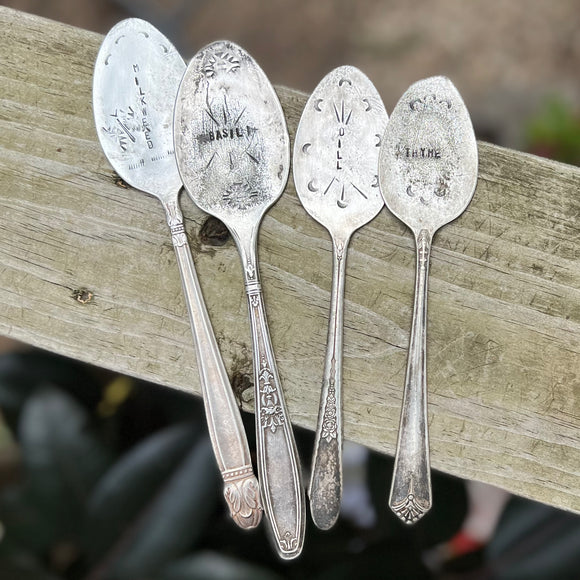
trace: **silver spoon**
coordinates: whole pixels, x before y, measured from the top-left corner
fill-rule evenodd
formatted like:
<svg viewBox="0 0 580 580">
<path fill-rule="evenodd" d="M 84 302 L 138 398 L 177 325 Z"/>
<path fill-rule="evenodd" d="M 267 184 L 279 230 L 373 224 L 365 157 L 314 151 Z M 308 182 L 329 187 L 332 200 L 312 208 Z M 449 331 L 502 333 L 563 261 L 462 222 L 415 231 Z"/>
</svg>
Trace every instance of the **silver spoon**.
<svg viewBox="0 0 580 580">
<path fill-rule="evenodd" d="M 296 189 L 301 202 L 310 215 L 327 228 L 332 238 L 333 254 L 333 278 L 326 355 L 309 491 L 311 512 L 314 523 L 321 529 L 328 529 L 334 525 L 339 514 L 342 494 L 342 345 L 345 273 L 348 244 L 353 233 L 376 216 L 384 205 L 378 186 L 377 168 L 380 143 L 388 118 L 380 97 L 371 81 L 359 70 L 349 65 L 332 70 L 318 85 L 307 102 L 298 127 L 294 144 L 293 171 Z"/>
<path fill-rule="evenodd" d="M 248 301 L 253 347 L 258 470 L 264 508 L 279 555 L 285 559 L 295 558 L 302 550 L 304 534 L 304 497 L 299 460 L 279 378 L 267 324 L 256 254 L 258 228 L 264 214 L 283 192 L 289 173 L 289 139 L 283 112 L 275 91 L 263 72 L 249 54 L 231 42 L 217 41 L 202 49 L 190 62 L 180 87 L 176 103 L 174 126 L 176 156 L 183 183 L 194 202 L 203 210 L 221 219 L 231 232 L 240 254 Z"/>
<path fill-rule="evenodd" d="M 178 200 L 181 182 L 174 155 L 172 118 L 176 94 L 185 69 L 185 62 L 167 39 L 149 23 L 138 19 L 127 19 L 113 27 L 103 41 L 95 65 L 93 84 L 93 108 L 98 135 L 105 154 L 117 173 L 130 185 L 158 198 L 165 209 L 180 270 L 181 278 L 193 334 L 209 431 L 217 462 L 225 483 L 224 494 L 234 521 L 243 528 L 253 528 L 261 521 L 261 510 L 257 480 L 254 476 L 249 449 L 240 415 L 217 344 L 202 295 L 185 232 Z"/>
<path fill-rule="evenodd" d="M 446 77 L 433 77 L 413 84 L 402 97 L 393 111 L 385 132 L 380 152 L 379 171 L 380 187 L 388 209 L 411 229 L 415 237 L 417 256 L 414 308 L 403 400 L 394 470 L 389 500 L 390 507 L 401 520 L 409 524 L 417 522 L 432 506 L 427 415 L 426 351 L 427 293 L 429 259 L 433 235 L 439 228 L 458 217 L 467 207 L 473 195 L 477 181 L 478 159 L 476 140 L 468 112 L 457 90 Z"/>
</svg>

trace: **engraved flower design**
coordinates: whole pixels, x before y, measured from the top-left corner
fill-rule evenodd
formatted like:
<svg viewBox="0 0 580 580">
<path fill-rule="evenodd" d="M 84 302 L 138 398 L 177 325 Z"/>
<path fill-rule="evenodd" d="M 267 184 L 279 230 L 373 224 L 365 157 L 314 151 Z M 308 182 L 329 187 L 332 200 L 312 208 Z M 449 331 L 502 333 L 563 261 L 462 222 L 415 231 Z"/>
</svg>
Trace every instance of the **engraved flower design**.
<svg viewBox="0 0 580 580">
<path fill-rule="evenodd" d="M 436 188 L 434 192 L 436 196 L 441 197 L 445 197 L 449 192 L 449 186 L 450 176 L 448 172 L 443 172 L 441 177 L 439 177 Z"/>
<path fill-rule="evenodd" d="M 274 376 L 268 367 L 268 362 L 264 359 L 262 361 L 262 367 L 259 374 L 259 380 L 262 385 L 260 389 L 262 407 L 260 413 L 261 424 L 264 429 L 269 428 L 274 434 L 278 426 L 282 425 L 284 421 L 284 416 L 279 401 L 277 393 L 277 388 L 270 381 Z"/>
<path fill-rule="evenodd" d="M 135 143 L 135 134 L 140 131 L 140 126 L 136 119 L 136 114 L 134 108 L 130 106 L 126 110 L 122 109 L 117 109 L 110 115 L 111 119 L 109 123 L 106 127 L 102 127 L 102 132 L 115 141 L 116 141 L 123 152 L 127 150 L 129 140 Z"/>
<path fill-rule="evenodd" d="M 326 440 L 329 444 L 332 439 L 337 439 L 337 423 L 335 418 L 325 418 L 322 427 L 322 438 Z"/>
<path fill-rule="evenodd" d="M 227 206 L 233 209 L 237 209 L 244 210 L 253 207 L 258 204 L 260 200 L 260 196 L 257 190 L 246 181 L 242 182 L 235 182 L 230 185 L 223 194 L 223 200 Z"/>
<path fill-rule="evenodd" d="M 284 420 L 281 408 L 278 404 L 275 406 L 263 407 L 260 414 L 261 424 L 262 428 L 266 429 L 269 428 L 273 434 L 275 433 L 278 427 L 283 425 Z"/>
<path fill-rule="evenodd" d="M 326 406 L 323 418 L 321 437 L 328 442 L 337 438 L 337 420 L 336 401 L 334 380 L 330 380 L 328 395 L 326 402 Z"/>
<path fill-rule="evenodd" d="M 203 68 L 204 75 L 208 78 L 212 78 L 221 73 L 234 73 L 238 71 L 240 67 L 240 61 L 233 53 L 226 49 L 223 49 L 210 54 Z"/>
<path fill-rule="evenodd" d="M 437 110 L 452 109 L 452 102 L 448 99 L 441 99 L 435 94 L 430 94 L 420 98 L 413 99 L 409 104 L 410 109 L 414 111 Z"/>
<path fill-rule="evenodd" d="M 441 175 L 437 178 L 435 182 L 427 183 L 420 181 L 408 185 L 406 192 L 409 197 L 417 197 L 422 204 L 428 206 L 435 197 L 444 198 L 449 195 L 450 187 L 450 180 L 451 180 L 449 172 L 443 171 Z"/>
</svg>

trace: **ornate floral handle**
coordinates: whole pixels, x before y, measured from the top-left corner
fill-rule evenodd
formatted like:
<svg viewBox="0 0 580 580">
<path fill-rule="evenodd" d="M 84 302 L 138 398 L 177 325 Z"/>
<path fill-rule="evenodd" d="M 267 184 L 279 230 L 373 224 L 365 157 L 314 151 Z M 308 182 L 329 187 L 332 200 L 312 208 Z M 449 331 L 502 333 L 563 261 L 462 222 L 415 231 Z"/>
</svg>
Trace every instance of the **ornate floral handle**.
<svg viewBox="0 0 580 580">
<path fill-rule="evenodd" d="M 258 474 L 261 484 L 262 500 L 276 547 L 281 558 L 290 559 L 297 557 L 302 551 L 305 529 L 304 492 L 298 455 L 294 438 L 281 387 L 268 328 L 254 248 L 254 244 L 246 254 L 247 258 L 244 265 L 244 272 L 253 344 L 253 354 L 258 467 Z"/>
<path fill-rule="evenodd" d="M 312 472 L 309 489 L 310 505 L 313 522 L 321 529 L 330 529 L 337 520 L 340 510 L 342 490 L 342 358 L 344 291 L 346 264 L 347 242 L 338 242 L 333 241 L 333 278 L 325 363 L 318 420 L 312 464 Z"/>
<path fill-rule="evenodd" d="M 184 229 L 182 213 L 176 200 L 164 204 L 181 275 L 182 284 L 192 329 L 209 432 L 216 459 L 224 481 L 224 495 L 234 521 L 242 528 L 254 528 L 259 524 L 262 514 L 258 483 L 253 471 L 249 448 L 241 418 L 217 344 L 202 294 Z"/>
<path fill-rule="evenodd" d="M 408 524 L 416 523 L 432 506 L 427 415 L 426 342 L 427 296 L 429 261 L 431 245 L 431 236 L 427 230 L 422 230 L 416 238 L 417 259 L 413 320 L 411 332 L 404 392 L 393 477 L 388 505 L 402 521 Z"/>
</svg>

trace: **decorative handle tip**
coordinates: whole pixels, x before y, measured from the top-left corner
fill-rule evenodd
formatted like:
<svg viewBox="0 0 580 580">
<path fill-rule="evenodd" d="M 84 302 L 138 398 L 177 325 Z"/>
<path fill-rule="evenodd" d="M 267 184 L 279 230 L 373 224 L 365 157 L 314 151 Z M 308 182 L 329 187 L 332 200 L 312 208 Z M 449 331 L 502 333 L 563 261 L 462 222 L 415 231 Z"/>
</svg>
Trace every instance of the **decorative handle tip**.
<svg viewBox="0 0 580 580">
<path fill-rule="evenodd" d="M 260 495 L 258 483 L 256 477 L 252 475 L 232 481 L 227 482 L 224 489 L 224 496 L 229 507 L 231 516 L 237 525 L 245 529 L 251 529 L 258 526 L 262 517 L 262 508 L 260 500 Z"/>
<path fill-rule="evenodd" d="M 396 503 L 392 503 L 390 506 L 393 512 L 406 524 L 413 524 L 423 517 L 429 510 L 431 506 L 429 505 L 426 506 L 421 504 L 413 493 L 409 493 L 404 499 Z"/>
</svg>

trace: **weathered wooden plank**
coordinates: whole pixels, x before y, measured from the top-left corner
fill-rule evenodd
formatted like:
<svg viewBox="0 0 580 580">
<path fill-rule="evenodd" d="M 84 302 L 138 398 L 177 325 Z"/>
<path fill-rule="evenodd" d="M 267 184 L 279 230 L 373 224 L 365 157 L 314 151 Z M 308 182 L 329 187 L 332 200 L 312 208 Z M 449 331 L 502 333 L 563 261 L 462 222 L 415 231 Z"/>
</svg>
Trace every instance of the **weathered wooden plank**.
<svg viewBox="0 0 580 580">
<path fill-rule="evenodd" d="M 101 36 L 0 7 L 0 256 L 0 333 L 68 356 L 199 394 L 196 365 L 174 256 L 161 207 L 156 200 L 119 185 L 97 142 L 91 107 L 92 68 Z M 468 212 L 436 235 L 431 268 L 428 349 L 432 465 L 445 472 L 494 484 L 519 494 L 580 513 L 580 170 L 480 142 L 480 181 Z M 351 242 L 346 290 L 344 382 L 346 437 L 387 453 L 394 452 L 411 317 L 414 264 L 413 241 L 404 227 L 385 210 Z M 261 230 L 259 250 L 271 329 L 291 415 L 298 425 L 315 428 L 330 289 L 331 252 L 327 233 L 304 213 L 290 183 L 281 201 L 268 213 Z M 219 247 L 201 241 L 200 231 L 207 218 L 183 195 L 182 202 L 200 281 L 229 371 L 237 379 L 251 376 L 250 338 L 238 255 L 231 241 Z M 279 87 L 292 134 L 307 96 Z M 75 291 L 88 288 L 94 297 L 84 305 L 76 299 Z M 245 408 L 252 409 L 251 390 L 243 392 Z"/>
</svg>

